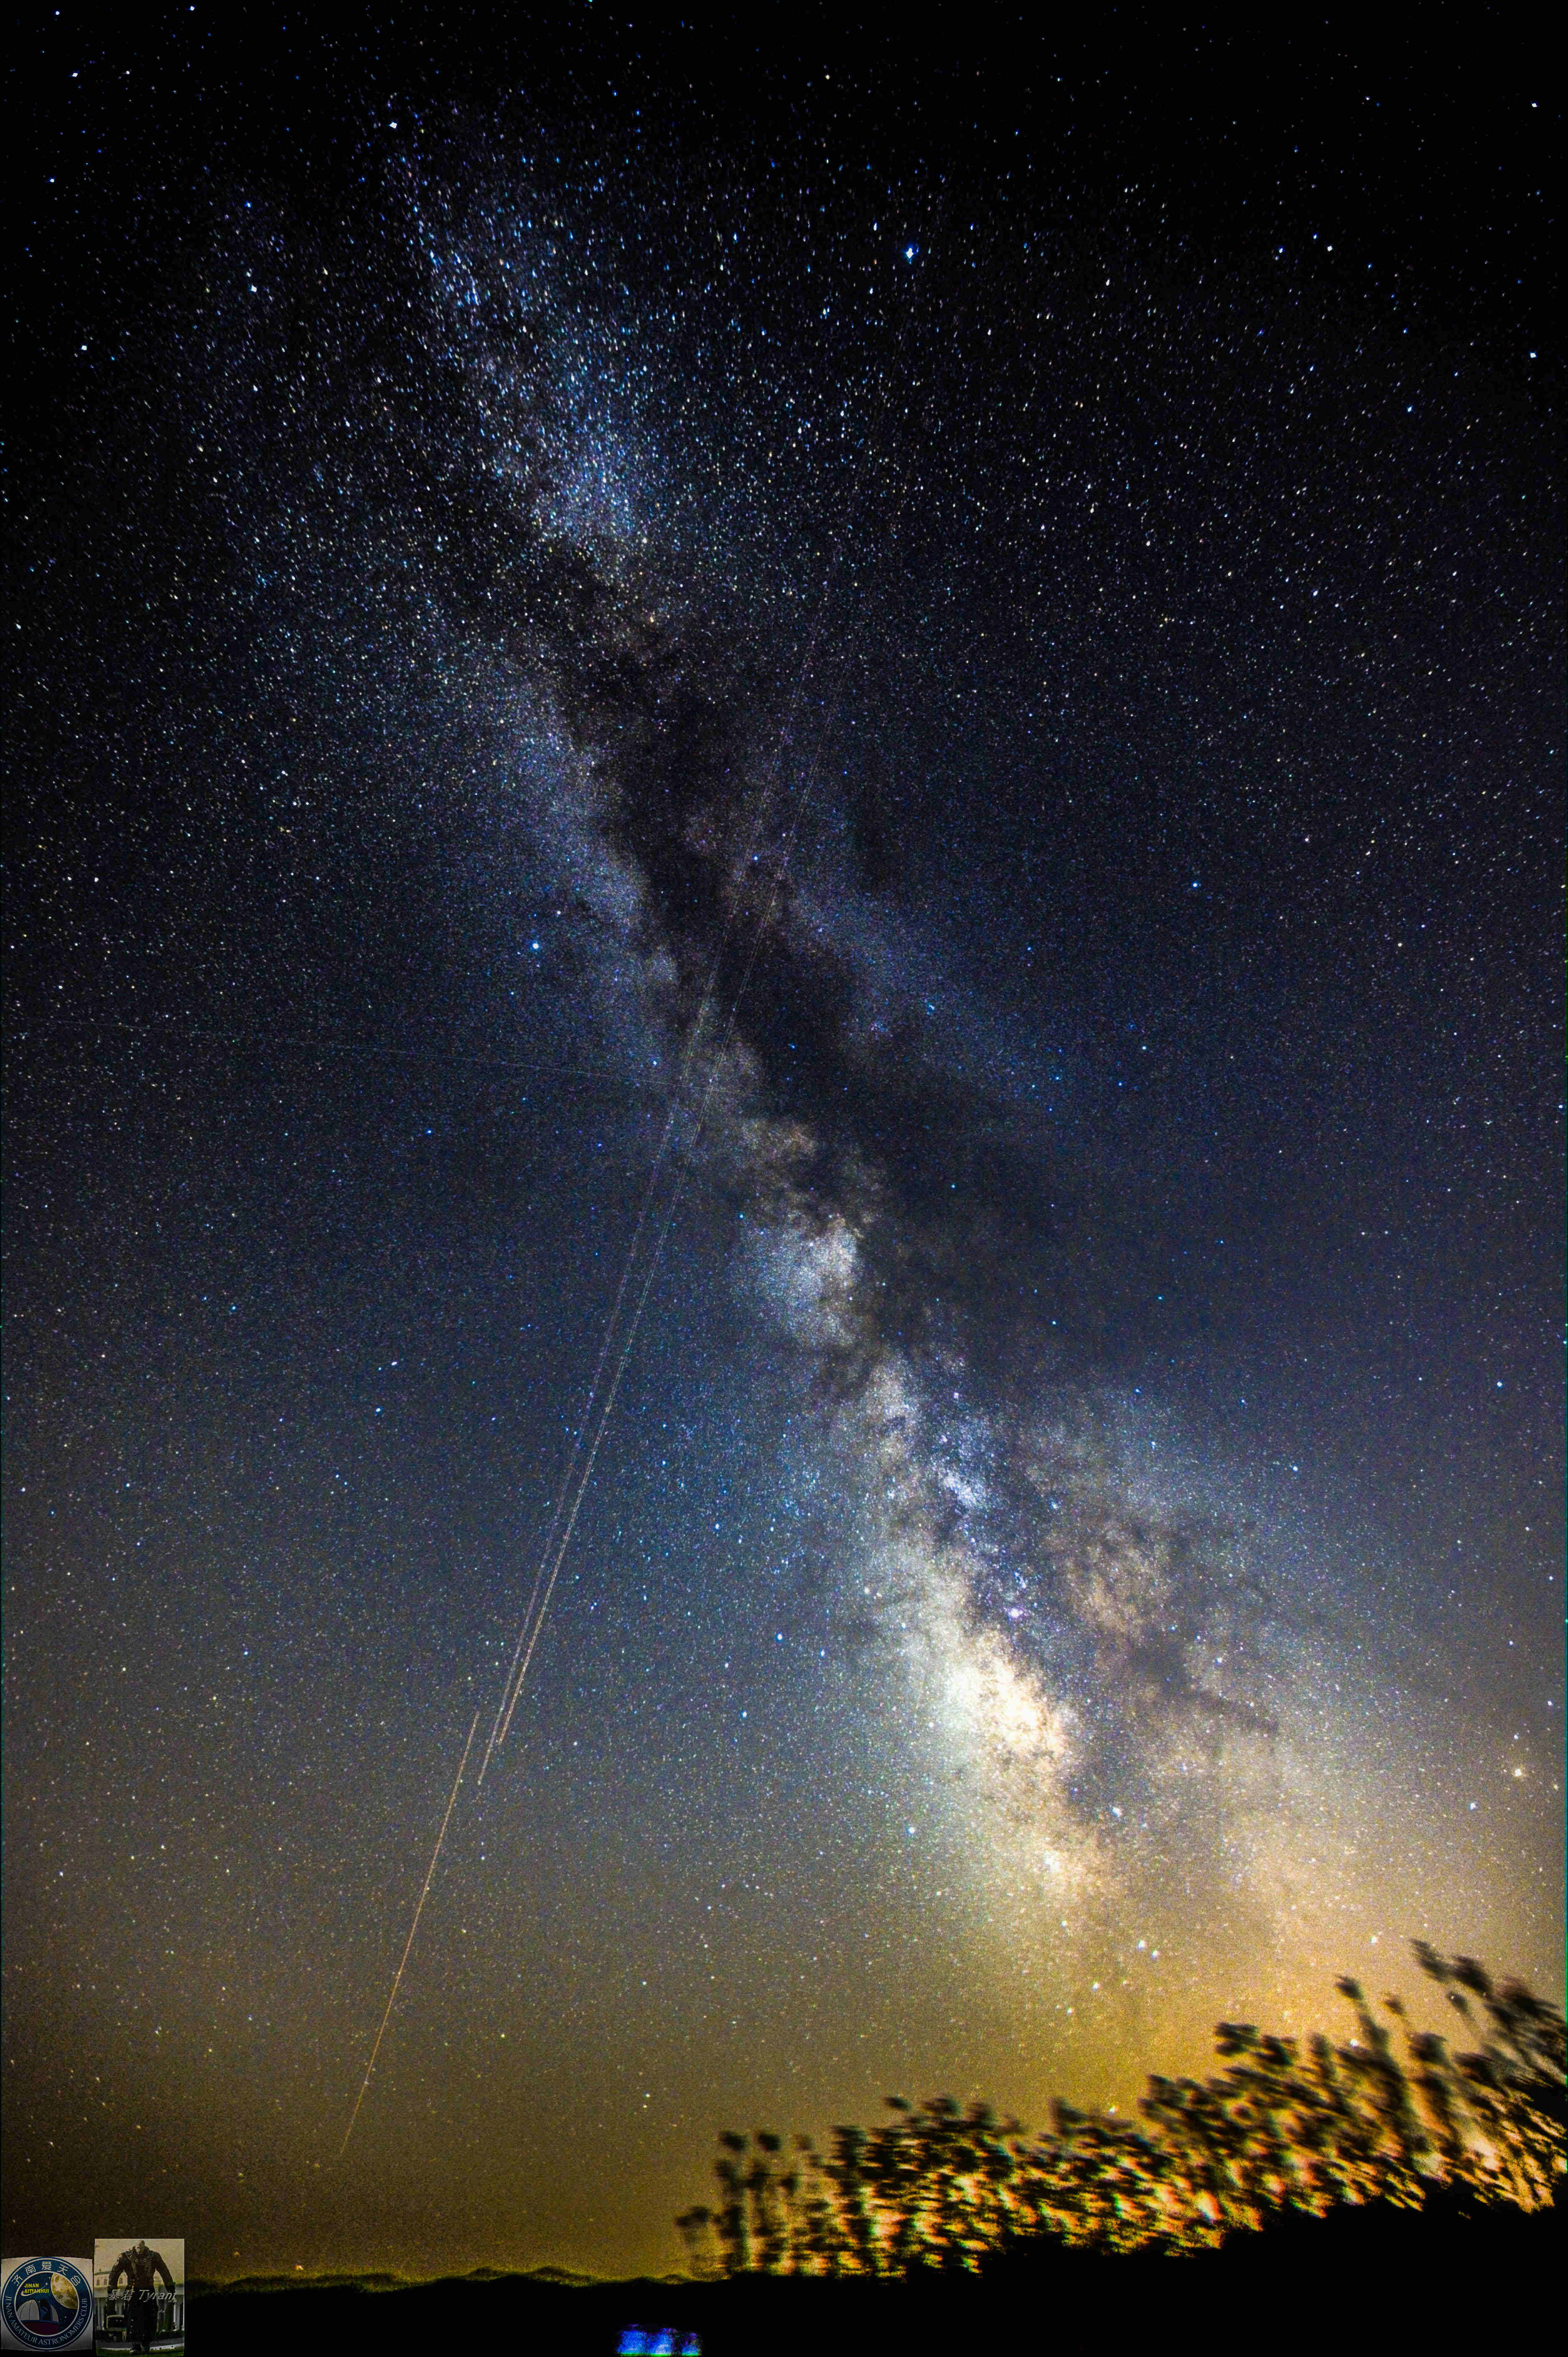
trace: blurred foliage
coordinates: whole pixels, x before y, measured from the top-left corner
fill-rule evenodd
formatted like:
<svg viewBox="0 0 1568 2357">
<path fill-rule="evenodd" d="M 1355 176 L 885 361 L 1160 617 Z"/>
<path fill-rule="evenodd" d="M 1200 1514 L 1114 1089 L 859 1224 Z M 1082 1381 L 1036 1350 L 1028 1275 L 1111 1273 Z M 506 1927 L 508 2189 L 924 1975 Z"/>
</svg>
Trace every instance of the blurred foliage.
<svg viewBox="0 0 1568 2357">
<path fill-rule="evenodd" d="M 1446 1958 L 1416 1942 L 1421 1968 L 1443 1987 L 1473 2045 L 1455 2052 L 1443 2036 L 1411 2029 L 1397 1997 L 1383 2006 L 1401 2029 L 1407 2059 L 1356 1981 L 1337 1984 L 1356 2012 L 1357 2034 L 1339 2045 L 1319 2033 L 1302 2045 L 1243 2023 L 1220 2023 L 1215 2036 L 1223 2071 L 1203 2081 L 1150 2077 L 1140 2125 L 1056 2104 L 1054 2134 L 1037 2137 L 984 2105 L 938 2096 L 915 2104 L 889 2096 L 890 2122 L 874 2130 L 840 2126 L 823 2154 L 810 2137 L 724 2132 L 715 2168 L 720 2199 L 676 2220 L 699 2277 L 763 2274 L 894 2276 L 925 2266 L 972 2271 L 1005 2250 L 1043 2242 L 1098 2252 L 1200 2250 L 1294 2212 L 1322 2216 L 1340 2204 L 1423 2208 L 1439 2190 L 1464 2206 L 1505 2202 L 1525 2212 L 1551 2206 L 1565 2169 L 1564 2018 L 1517 1981 L 1495 1982 L 1473 1958 Z"/>
</svg>

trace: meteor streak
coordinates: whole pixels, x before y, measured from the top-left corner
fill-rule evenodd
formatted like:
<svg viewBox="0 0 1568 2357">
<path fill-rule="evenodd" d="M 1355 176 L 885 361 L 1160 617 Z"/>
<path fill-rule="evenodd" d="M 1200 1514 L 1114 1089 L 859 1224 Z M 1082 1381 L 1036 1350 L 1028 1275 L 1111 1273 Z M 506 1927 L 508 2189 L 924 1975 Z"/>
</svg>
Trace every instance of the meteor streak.
<svg viewBox="0 0 1568 2357">
<path fill-rule="evenodd" d="M 585 1406 L 499 1697 L 477 1784 L 480 1787 L 493 1755 L 505 1742 L 550 1606 L 560 1572 L 707 1119 L 713 1094 L 736 1033 L 762 941 L 776 914 L 808 809 L 815 795 L 830 724 L 850 663 L 847 649 L 840 662 L 837 689 L 824 701 L 816 746 L 794 797 L 789 824 L 760 915 L 753 903 L 750 945 L 722 1040 L 711 1062 L 691 1133 L 675 1169 L 672 1189 L 624 1336 L 619 1332 L 621 1318 L 667 1156 L 675 1137 L 686 1093 L 732 938 L 746 910 L 740 887 L 755 861 L 814 669 L 826 619 L 865 485 L 869 459 L 864 457 L 836 542 L 772 770 L 742 854 L 733 868 L 729 907 L 684 1050 L 668 1119 L 650 1170 Z M 867 452 L 879 448 L 893 379 L 885 383 Z M 619 1346 L 606 1397 L 597 1405 L 600 1385 L 618 1339 Z M 910 490 L 908 474 L 893 512 L 896 530 Z"/>
<path fill-rule="evenodd" d="M 508 1701 L 503 1688 L 504 1716 L 498 1712 L 499 1734 L 492 1730 L 490 1750 L 504 1742 L 521 1692 L 595 1464 L 657 1275 L 666 1243 L 707 1120 L 709 1106 L 726 1055 L 737 1029 L 740 1008 L 749 986 L 762 937 L 772 920 L 798 840 L 800 825 L 817 786 L 822 741 L 804 778 L 765 909 L 754 931 L 751 945 L 723 1040 L 712 1064 L 687 1148 L 677 1168 L 671 1195 L 653 1246 L 650 1263 L 618 1353 L 612 1380 L 598 1415 L 596 1428 L 576 1485 L 564 1531 L 555 1548 L 550 1574 L 524 1652 L 523 1635 L 529 1631 L 527 1614 L 513 1658 L 515 1675 Z M 653 1195 L 650 1181 L 611 1318 L 594 1385 L 596 1392 L 637 1253 L 638 1244 Z M 693 1043 L 704 1019 L 713 991 L 711 979 L 693 1034 Z M 538 1595 L 542 1561 L 532 1595 Z M 569 1490 L 573 1474 L 569 1465 L 566 1486 Z M 576 1458 L 580 1442 L 574 1446 L 573 1464 Z M 549 1558 L 551 1541 L 546 1541 L 545 1559 Z M 672 1115 L 666 1143 L 674 1127 Z M 519 1652 L 522 1654 L 521 1668 L 516 1667 Z M 689 1050 L 685 1069 L 690 1069 L 691 1054 Z M 529 1611 L 532 1611 L 533 1598 L 531 1595 Z"/>
<path fill-rule="evenodd" d="M 392 1984 L 360 2092 L 337 2159 L 341 2160 L 350 2139 L 371 2080 L 415 1936 L 425 1900 L 432 1885 L 480 1716 L 476 1710 L 421 1893 L 417 1901 L 405 1945 Z"/>
<path fill-rule="evenodd" d="M 845 647 L 817 716 L 815 746 L 791 794 L 783 837 L 764 892 L 744 889 L 757 860 L 802 712 L 865 486 L 880 447 L 897 371 L 889 372 L 834 546 L 771 767 L 760 793 L 746 841 L 731 871 L 728 905 L 681 1060 L 666 1124 L 644 1188 L 639 1211 L 510 1659 L 503 1679 L 475 1787 L 481 1788 L 491 1760 L 507 1739 L 670 1235 L 738 1027 L 764 937 L 774 921 L 807 811 L 815 797 L 829 732 L 849 669 L 850 652 Z M 751 938 L 723 1033 L 711 1060 L 685 1142 L 674 1159 L 672 1184 L 643 1262 L 644 1244 L 699 1063 L 730 945 L 738 927 L 750 923 Z M 435 1847 L 343 2147 L 346 2150 L 375 2064 L 462 1781 L 478 1720 L 476 1713 Z M 907 474 L 894 510 L 895 529 L 908 497 L 912 478 Z M 912 315 L 906 315 L 898 343 L 901 352 Z"/>
<path fill-rule="evenodd" d="M 652 1258 L 624 1338 L 620 1334 L 621 1317 L 669 1151 L 675 1137 L 691 1078 L 730 942 L 743 909 L 740 883 L 748 875 L 776 795 L 785 753 L 793 744 L 795 721 L 810 679 L 844 543 L 841 534 L 795 692 L 789 719 L 746 845 L 735 867 L 730 907 L 684 1049 L 663 1133 L 643 1191 L 640 1207 L 585 1402 L 499 1698 L 476 1785 L 481 1788 L 493 1754 L 505 1742 L 609 1418 L 705 1122 L 709 1101 L 733 1037 L 762 932 L 772 919 L 799 834 L 801 817 L 815 788 L 822 742 L 802 784 L 764 912 L 754 931 L 751 949 L 721 1047 L 710 1068 L 696 1120 L 676 1173 L 671 1197 L 653 1246 Z M 599 1406 L 600 1384 L 618 1339 L 621 1344 L 607 1394 Z M 585 1435 L 593 1430 L 580 1479 Z"/>
</svg>

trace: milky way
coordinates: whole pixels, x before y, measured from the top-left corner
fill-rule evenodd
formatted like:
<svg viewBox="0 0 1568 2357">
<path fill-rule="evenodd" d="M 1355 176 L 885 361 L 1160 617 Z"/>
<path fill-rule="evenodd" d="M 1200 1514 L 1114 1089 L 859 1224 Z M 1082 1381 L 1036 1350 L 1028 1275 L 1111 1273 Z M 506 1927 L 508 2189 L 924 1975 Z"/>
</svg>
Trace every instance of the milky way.
<svg viewBox="0 0 1568 2357">
<path fill-rule="evenodd" d="M 1414 1934 L 1556 1976 L 1561 1467 L 1552 873 L 1558 629 L 1526 261 L 1511 311 L 1472 254 L 1529 257 L 1527 146 L 1477 249 L 1416 235 L 1336 84 L 1312 167 L 1260 150 L 1217 192 L 1105 117 L 1081 162 L 1068 85 L 936 137 L 926 80 L 701 88 L 578 29 L 565 81 L 478 70 L 462 98 L 354 66 L 338 135 L 320 59 L 300 154 L 276 147 L 256 62 L 217 85 L 231 133 L 138 129 L 92 90 L 111 161 L 96 197 L 60 168 L 24 482 L 17 712 L 28 799 L 13 904 L 8 1868 L 11 2229 L 44 2247 L 86 2202 L 187 2233 L 195 2276 L 295 2264 L 663 2266 L 715 2128 L 870 2115 L 889 2087 L 1125 2101 L 1144 2071 L 1193 2061 L 1220 2013 L 1301 2025 Z M 566 1473 L 592 1445 L 623 1339 L 632 1342 L 504 1744 L 484 1749 Z M 338 2155 L 468 1731 L 485 1775 L 464 1785 L 347 2156 Z"/>
</svg>

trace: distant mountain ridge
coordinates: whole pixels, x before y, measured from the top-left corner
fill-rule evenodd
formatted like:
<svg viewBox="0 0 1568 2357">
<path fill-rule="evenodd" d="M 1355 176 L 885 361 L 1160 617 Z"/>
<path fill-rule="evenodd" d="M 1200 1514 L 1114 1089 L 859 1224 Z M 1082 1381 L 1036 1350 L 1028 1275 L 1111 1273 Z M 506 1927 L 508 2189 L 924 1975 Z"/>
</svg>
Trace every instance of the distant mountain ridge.
<svg viewBox="0 0 1568 2357">
<path fill-rule="evenodd" d="M 297 2272 L 247 2275 L 227 2279 L 190 2277 L 186 2290 L 189 2297 L 295 2291 L 360 2291 L 367 2293 L 426 2290 L 444 2285 L 542 2285 L 571 2288 L 594 2287 L 607 2279 L 591 2275 L 548 2266 L 528 2270 L 502 2270 L 482 2266 L 459 2274 L 447 2272 L 427 2277 L 382 2271 L 309 2273 Z"/>
</svg>

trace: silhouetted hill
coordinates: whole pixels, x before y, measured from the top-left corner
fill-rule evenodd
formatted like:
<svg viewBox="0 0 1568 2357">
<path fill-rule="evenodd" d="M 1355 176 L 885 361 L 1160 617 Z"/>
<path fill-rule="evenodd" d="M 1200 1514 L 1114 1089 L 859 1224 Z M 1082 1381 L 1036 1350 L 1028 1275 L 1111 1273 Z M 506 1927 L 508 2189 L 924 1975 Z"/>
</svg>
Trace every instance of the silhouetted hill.
<svg viewBox="0 0 1568 2357">
<path fill-rule="evenodd" d="M 1423 2212 L 1376 2204 L 1316 2218 L 1301 2214 L 1202 2253 L 1103 2255 L 1046 2243 L 1021 2246 L 976 2274 L 923 2270 L 896 2280 L 743 2276 L 716 2281 L 559 2282 L 542 2275 L 467 2276 L 375 2291 L 346 2280 L 204 2290 L 192 2298 L 191 2342 L 231 2357 L 371 2348 L 381 2357 L 465 2346 L 613 2357 L 628 2328 L 698 2335 L 703 2357 L 883 2357 L 883 2352 L 1039 2351 L 1064 2335 L 1128 2345 L 1137 2332 L 1204 2340 L 1210 2349 L 1341 2344 L 1347 2329 L 1446 2338 L 1481 2298 L 1501 2330 L 1544 2308 L 1561 2280 L 1562 2212 L 1491 2205 L 1469 2212 L 1440 2200 Z"/>
</svg>

